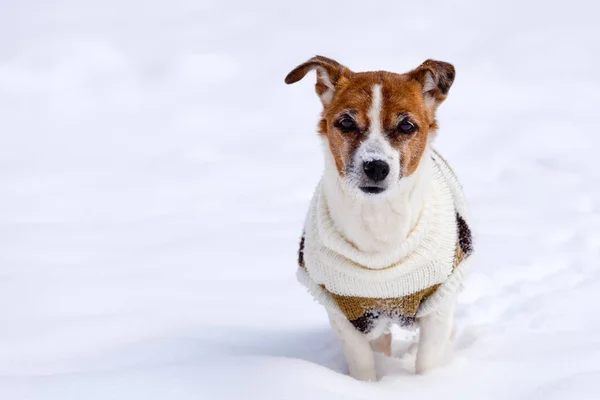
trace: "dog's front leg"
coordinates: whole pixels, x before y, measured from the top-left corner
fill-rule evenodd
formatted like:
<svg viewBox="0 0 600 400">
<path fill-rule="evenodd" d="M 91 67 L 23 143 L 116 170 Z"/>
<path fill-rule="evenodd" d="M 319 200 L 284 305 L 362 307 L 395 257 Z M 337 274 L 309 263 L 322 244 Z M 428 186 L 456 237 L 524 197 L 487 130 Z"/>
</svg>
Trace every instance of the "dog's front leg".
<svg viewBox="0 0 600 400">
<path fill-rule="evenodd" d="M 374 354 L 367 336 L 358 331 L 347 319 L 344 315 L 329 313 L 329 318 L 333 329 L 343 345 L 344 354 L 347 361 L 350 376 L 358 380 L 365 381 L 376 381 L 376 372 Z"/>
<path fill-rule="evenodd" d="M 450 346 L 454 330 L 454 311 L 456 300 L 456 296 L 451 296 L 441 304 L 437 310 L 426 316 L 418 319 L 418 323 L 420 331 L 418 348 L 417 352 L 415 369 L 416 373 L 421 374 L 440 365 L 446 351 Z"/>
</svg>

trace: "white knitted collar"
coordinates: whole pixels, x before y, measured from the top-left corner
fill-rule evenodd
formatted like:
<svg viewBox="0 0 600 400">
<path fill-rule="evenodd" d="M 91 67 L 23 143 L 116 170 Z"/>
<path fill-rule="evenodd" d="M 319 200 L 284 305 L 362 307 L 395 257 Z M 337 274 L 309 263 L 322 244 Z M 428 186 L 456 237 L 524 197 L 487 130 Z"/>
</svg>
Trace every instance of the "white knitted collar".
<svg viewBox="0 0 600 400">
<path fill-rule="evenodd" d="M 459 184 L 455 181 L 449 181 L 445 172 L 434 162 L 432 185 L 417 222 L 405 241 L 397 248 L 387 252 L 375 253 L 367 253 L 360 251 L 340 234 L 331 218 L 322 184 L 317 188 L 306 220 L 304 257 L 306 270 L 311 280 L 318 285 L 324 285 L 327 291 L 341 295 L 377 298 L 391 298 L 405 296 L 445 281 L 451 275 L 457 239 L 456 214 L 453 192 L 460 189 L 449 186 Z"/>
</svg>

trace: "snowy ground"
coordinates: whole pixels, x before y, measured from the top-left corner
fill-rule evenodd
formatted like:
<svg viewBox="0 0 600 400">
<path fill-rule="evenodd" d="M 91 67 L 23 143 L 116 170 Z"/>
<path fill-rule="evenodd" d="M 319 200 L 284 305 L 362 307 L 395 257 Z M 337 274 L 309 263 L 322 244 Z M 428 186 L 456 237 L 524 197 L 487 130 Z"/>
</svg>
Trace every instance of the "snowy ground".
<svg viewBox="0 0 600 400">
<path fill-rule="evenodd" d="M 559 5 L 533 1 L 464 2 L 285 2 L 272 1 L 8 0 L 0 5 L 0 400 L 275 399 L 437 399 L 600 399 L 600 127 L 596 119 L 600 97 L 598 4 L 574 1 Z M 385 69 L 404 72 L 430 57 L 452 62 L 457 67 L 457 81 L 439 114 L 441 127 L 437 148 L 449 159 L 462 179 L 472 206 L 478 260 L 458 308 L 459 334 L 456 355 L 443 368 L 423 377 L 411 374 L 411 357 L 378 360 L 383 381 L 363 384 L 347 377 L 341 351 L 328 326 L 325 314 L 295 281 L 297 243 L 307 205 L 323 164 L 315 129 L 319 105 L 310 79 L 288 88 L 282 81 L 288 70 L 316 53 L 335 58 L 356 70 Z M 405 342 L 394 343 L 399 353 Z"/>
</svg>

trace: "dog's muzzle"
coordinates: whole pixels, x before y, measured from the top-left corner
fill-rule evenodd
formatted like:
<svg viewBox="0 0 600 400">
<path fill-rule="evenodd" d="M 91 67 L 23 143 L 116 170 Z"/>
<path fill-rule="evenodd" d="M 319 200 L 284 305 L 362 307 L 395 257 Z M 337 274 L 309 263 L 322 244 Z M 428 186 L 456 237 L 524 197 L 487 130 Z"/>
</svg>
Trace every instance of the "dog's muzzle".
<svg viewBox="0 0 600 400">
<path fill-rule="evenodd" d="M 377 194 L 387 190 L 387 185 L 384 183 L 390 171 L 390 167 L 388 163 L 382 160 L 372 160 L 370 161 L 363 162 L 362 166 L 363 174 L 359 188 L 365 193 L 372 194 Z"/>
</svg>

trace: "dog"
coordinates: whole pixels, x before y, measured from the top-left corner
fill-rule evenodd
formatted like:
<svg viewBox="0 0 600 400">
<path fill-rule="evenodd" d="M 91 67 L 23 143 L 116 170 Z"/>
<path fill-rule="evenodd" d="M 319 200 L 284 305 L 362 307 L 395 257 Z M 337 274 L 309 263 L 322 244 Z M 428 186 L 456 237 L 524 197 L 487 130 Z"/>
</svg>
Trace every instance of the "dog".
<svg viewBox="0 0 600 400">
<path fill-rule="evenodd" d="M 455 68 L 447 62 L 428 60 L 412 71 L 402 74 L 383 71 L 354 72 L 334 60 L 321 56 L 315 56 L 292 70 L 284 80 L 288 84 L 299 82 L 309 71 L 316 70 L 316 92 L 323 106 L 317 132 L 323 143 L 325 162 L 324 172 L 311 202 L 300 243 L 297 278 L 327 310 L 333 330 L 342 343 L 350 375 L 357 380 L 376 381 L 374 351 L 391 355 L 391 339 L 390 327 L 394 324 L 419 327 L 419 337 L 414 372 L 421 374 L 440 365 L 454 338 L 454 308 L 473 250 L 471 233 L 462 187 L 448 164 L 432 146 L 438 130 L 435 111 L 446 98 L 455 78 Z"/>
</svg>

